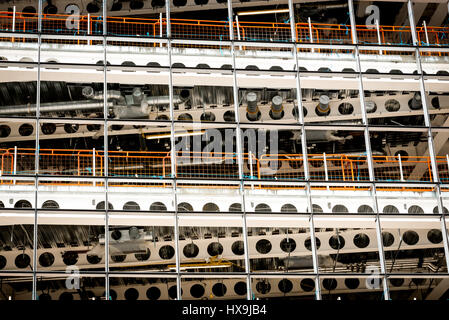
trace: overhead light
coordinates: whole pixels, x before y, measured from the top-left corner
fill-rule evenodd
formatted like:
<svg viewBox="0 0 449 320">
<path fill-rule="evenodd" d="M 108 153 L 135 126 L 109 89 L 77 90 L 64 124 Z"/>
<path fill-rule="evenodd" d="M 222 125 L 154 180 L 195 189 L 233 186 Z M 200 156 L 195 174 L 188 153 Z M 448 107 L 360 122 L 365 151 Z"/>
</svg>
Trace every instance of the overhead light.
<svg viewBox="0 0 449 320">
<path fill-rule="evenodd" d="M 274 9 L 272 10 L 268 10 L 250 11 L 238 12 L 237 14 L 238 16 L 251 15 L 267 14 L 278 13 L 289 12 L 289 9 Z"/>
<path fill-rule="evenodd" d="M 178 137 L 193 136 L 198 135 L 202 135 L 204 134 L 206 130 L 200 130 L 198 131 L 187 131 L 175 132 L 174 135 L 175 138 Z M 169 138 L 171 137 L 171 133 L 163 133 L 165 134 L 147 135 L 144 137 L 149 140 L 154 139 L 158 139 Z"/>
</svg>

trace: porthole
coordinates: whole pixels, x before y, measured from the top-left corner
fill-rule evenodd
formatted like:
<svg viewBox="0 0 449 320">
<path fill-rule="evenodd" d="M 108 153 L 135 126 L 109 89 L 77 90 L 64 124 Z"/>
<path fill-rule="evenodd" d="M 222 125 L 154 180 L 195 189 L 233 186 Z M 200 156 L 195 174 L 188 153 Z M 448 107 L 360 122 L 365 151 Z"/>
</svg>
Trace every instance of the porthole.
<svg viewBox="0 0 449 320">
<path fill-rule="evenodd" d="M 256 244 L 256 248 L 257 252 L 261 253 L 262 254 L 266 254 L 270 252 L 272 248 L 272 245 L 270 241 L 265 239 L 260 239 Z"/>
<path fill-rule="evenodd" d="M 385 102 L 385 107 L 387 111 L 392 112 L 397 112 L 400 108 L 400 103 L 395 99 L 390 99 Z"/>
<path fill-rule="evenodd" d="M 49 252 L 44 252 L 46 253 L 42 253 L 39 257 L 39 264 L 43 267 L 49 267 L 52 265 L 53 265 L 55 259 L 53 254 Z"/>
<path fill-rule="evenodd" d="M 315 213 L 323 213 L 323 209 L 321 208 L 322 207 L 316 204 L 313 204 L 312 207 L 312 212 Z"/>
<path fill-rule="evenodd" d="M 77 252 L 69 251 L 68 251 L 64 253 L 62 257 L 63 257 L 63 261 L 65 265 L 75 265 L 77 262 L 79 257 Z"/>
<path fill-rule="evenodd" d="M 20 200 L 15 203 L 14 208 L 32 208 L 32 206 L 30 202 L 26 200 Z"/>
<path fill-rule="evenodd" d="M 440 109 L 440 106 L 439 97 L 433 97 L 431 100 L 431 104 L 433 108 L 438 109 Z"/>
<path fill-rule="evenodd" d="M 205 291 L 204 286 L 203 286 L 199 284 L 193 284 L 195 285 L 191 286 L 190 291 L 191 296 L 198 299 L 199 298 L 200 298 L 204 295 Z"/>
<path fill-rule="evenodd" d="M 172 259 L 175 253 L 175 251 L 173 247 L 169 245 L 163 245 L 159 250 L 159 255 L 162 259 L 167 260 Z"/>
<path fill-rule="evenodd" d="M 184 6 L 187 4 L 187 0 L 173 0 L 173 5 L 177 7 Z"/>
<path fill-rule="evenodd" d="M 160 202 L 155 202 L 151 204 L 149 210 L 152 211 L 167 211 L 167 208 L 164 203 Z M 179 207 L 178 205 L 178 209 L 179 211 Z"/>
<path fill-rule="evenodd" d="M 419 206 L 415 205 L 413 205 L 409 207 L 408 212 L 410 214 L 424 214 L 424 210 Z"/>
<path fill-rule="evenodd" d="M 32 16 L 37 12 L 35 7 L 33 6 L 27 6 L 22 9 L 23 16 L 27 17 Z"/>
<path fill-rule="evenodd" d="M 369 213 L 374 213 L 374 211 L 371 206 L 367 205 L 362 205 L 358 208 L 357 212 L 360 214 Z"/>
<path fill-rule="evenodd" d="M 111 234 L 111 238 L 116 241 L 120 240 L 120 239 L 122 236 L 122 234 L 120 230 L 116 229 L 114 230 L 113 230 Z"/>
<path fill-rule="evenodd" d="M 360 283 L 359 279 L 355 278 L 348 278 L 346 279 L 345 280 L 345 286 L 349 289 L 357 289 L 359 287 Z"/>
<path fill-rule="evenodd" d="M 413 283 L 417 286 L 423 285 L 425 283 L 426 279 L 420 278 L 412 278 L 411 282 L 412 280 L 412 284 Z"/>
<path fill-rule="evenodd" d="M 419 240 L 419 235 L 414 231 L 410 230 L 405 232 L 404 232 L 402 236 L 403 241 L 408 245 L 415 245 Z"/>
<path fill-rule="evenodd" d="M 388 205 L 383 208 L 383 213 L 386 214 L 399 214 L 399 210 L 394 206 L 392 205 Z"/>
<path fill-rule="evenodd" d="M 0 255 L 0 270 L 4 268 L 5 268 L 6 264 L 7 264 L 7 260 L 4 256 Z"/>
<path fill-rule="evenodd" d="M 440 230 L 436 229 L 430 229 L 427 234 L 427 238 L 431 243 L 436 244 L 441 243 L 443 239 L 442 237 L 442 233 Z"/>
<path fill-rule="evenodd" d="M 202 211 L 205 212 L 218 212 L 220 211 L 218 206 L 214 203 L 207 203 L 203 206 Z"/>
<path fill-rule="evenodd" d="M 192 116 L 188 113 L 184 113 L 178 116 L 178 121 L 185 121 L 192 122 L 193 120 Z"/>
<path fill-rule="evenodd" d="M 329 242 L 330 247 L 336 250 L 342 249 L 345 245 L 345 241 L 343 237 L 339 235 L 332 235 L 334 236 L 330 237 Z"/>
<path fill-rule="evenodd" d="M 72 293 L 68 292 L 64 292 L 59 296 L 59 300 L 62 301 L 73 301 L 74 298 L 73 297 Z"/>
<path fill-rule="evenodd" d="M 163 8 L 165 5 L 165 1 L 163 0 L 152 0 L 151 3 L 152 7 L 155 8 Z"/>
<path fill-rule="evenodd" d="M 391 247 L 389 246 L 393 245 L 395 239 L 393 235 L 389 232 L 382 232 L 382 238 L 384 247 Z"/>
<path fill-rule="evenodd" d="M 122 10 L 122 6 L 123 8 L 122 2 L 116 1 L 117 2 L 113 2 L 111 9 L 111 11 L 118 11 Z"/>
<path fill-rule="evenodd" d="M 96 264 L 100 263 L 101 259 L 102 258 L 97 255 L 94 255 L 88 254 L 86 258 L 87 258 L 87 261 L 91 264 Z"/>
<path fill-rule="evenodd" d="M 217 283 L 213 285 L 212 290 L 213 294 L 218 297 L 221 297 L 225 295 L 227 291 L 226 285 L 225 285 L 222 283 Z"/>
<path fill-rule="evenodd" d="M 255 210 L 255 212 L 262 212 L 260 213 L 264 212 L 266 213 L 268 212 L 272 212 L 272 211 L 269 205 L 265 204 L 266 203 L 263 203 L 256 205 Z"/>
<path fill-rule="evenodd" d="M 34 127 L 30 124 L 22 124 L 19 128 L 19 134 L 22 136 L 29 136 L 33 133 L 34 129 Z"/>
<path fill-rule="evenodd" d="M 330 291 L 336 289 L 337 285 L 337 280 L 335 279 L 324 279 L 322 282 L 322 284 L 323 288 Z"/>
<path fill-rule="evenodd" d="M 133 10 L 138 10 L 143 8 L 144 6 L 144 2 L 139 0 L 132 0 L 129 5 L 130 9 Z"/>
<path fill-rule="evenodd" d="M 302 280 L 301 279 L 300 285 L 301 289 L 306 292 L 310 292 L 314 290 L 315 290 L 315 281 L 313 279 L 307 278 Z"/>
<path fill-rule="evenodd" d="M 130 288 L 126 290 L 124 294 L 125 299 L 129 301 L 133 301 L 137 300 L 139 296 L 139 292 L 134 288 Z"/>
<path fill-rule="evenodd" d="M 38 296 L 38 300 L 43 301 L 48 301 L 52 300 L 51 296 L 49 294 L 43 293 Z"/>
<path fill-rule="evenodd" d="M 123 129 L 124 127 L 124 125 L 112 125 L 111 128 L 113 131 L 119 131 Z"/>
<path fill-rule="evenodd" d="M 180 212 L 192 212 L 193 210 L 193 206 L 186 202 L 182 202 L 177 205 L 177 211 Z"/>
<path fill-rule="evenodd" d="M 20 269 L 23 269 L 28 267 L 29 265 L 30 267 L 30 260 L 31 262 L 30 256 L 24 253 L 20 254 L 15 258 L 15 266 Z"/>
<path fill-rule="evenodd" d="M 86 9 L 88 12 L 89 13 L 96 13 L 100 11 L 100 9 L 98 5 L 95 1 L 93 1 L 87 4 Z"/>
<path fill-rule="evenodd" d="M 9 126 L 5 125 L 0 125 L 0 138 L 5 138 L 9 136 L 11 132 L 11 128 Z"/>
<path fill-rule="evenodd" d="M 236 255 L 243 255 L 244 253 L 244 242 L 239 240 L 234 242 L 231 247 L 232 252 Z"/>
<path fill-rule="evenodd" d="M 166 115 L 163 114 L 159 115 L 154 119 L 157 121 L 168 121 L 169 119 L 170 118 Z"/>
<path fill-rule="evenodd" d="M 207 248 L 207 251 L 210 256 L 217 256 L 222 254 L 223 252 L 223 246 L 218 242 L 213 242 L 209 244 Z"/>
<path fill-rule="evenodd" d="M 134 62 L 130 61 L 124 61 L 121 65 L 121 66 L 128 67 L 134 67 L 137 65 Z M 137 70 L 133 69 L 129 70 L 125 69 L 127 70 L 120 70 L 123 72 L 134 72 Z"/>
<path fill-rule="evenodd" d="M 435 214 L 439 214 L 439 210 L 438 206 L 437 206 L 433 208 L 433 213 Z M 445 207 L 443 207 L 443 212 L 444 214 L 448 214 L 449 212 L 449 210 Z"/>
<path fill-rule="evenodd" d="M 64 131 L 69 134 L 72 134 L 77 132 L 79 128 L 79 125 L 77 124 L 70 124 L 66 123 L 68 124 L 64 124 Z"/>
<path fill-rule="evenodd" d="M 59 205 L 56 201 L 52 200 L 48 200 L 46 201 L 42 204 L 42 208 L 57 209 L 59 209 Z"/>
<path fill-rule="evenodd" d="M 109 300 L 117 300 L 117 294 L 115 290 L 111 289 L 109 291 Z M 102 295 L 104 297 L 106 294 L 104 291 Z"/>
<path fill-rule="evenodd" d="M 230 110 L 226 111 L 223 115 L 223 120 L 226 122 L 235 122 L 235 112 Z"/>
<path fill-rule="evenodd" d="M 399 287 L 403 285 L 404 283 L 404 279 L 402 278 L 392 278 L 390 279 L 389 280 L 390 284 L 395 287 Z"/>
<path fill-rule="evenodd" d="M 298 108 L 296 105 L 292 110 L 292 116 L 296 119 L 298 120 L 299 119 Z M 307 109 L 304 106 L 303 108 L 303 117 L 306 117 L 308 113 Z"/>
<path fill-rule="evenodd" d="M 128 255 L 111 255 L 111 260 L 116 263 L 120 263 L 125 261 L 127 256 Z"/>
<path fill-rule="evenodd" d="M 91 124 L 87 125 L 87 127 L 88 131 L 93 132 L 99 131 L 101 127 L 101 125 L 97 124 Z"/>
<path fill-rule="evenodd" d="M 146 261 L 150 258 L 151 254 L 151 251 L 147 248 L 146 252 L 144 253 L 137 253 L 134 255 L 137 260 L 140 261 Z"/>
<path fill-rule="evenodd" d="M 202 113 L 200 117 L 200 121 L 203 122 L 214 122 L 216 118 L 214 114 L 215 113 L 209 112 L 204 112 L 206 113 Z"/>
<path fill-rule="evenodd" d="M 338 110 L 341 115 L 349 115 L 353 113 L 354 109 L 353 105 L 350 103 L 342 103 L 338 106 Z"/>
<path fill-rule="evenodd" d="M 4 204 L 1 200 L 0 203 L 0 208 L 5 208 Z"/>
<path fill-rule="evenodd" d="M 197 256 L 199 252 L 199 248 L 196 244 L 192 243 L 188 243 L 190 244 L 185 245 L 183 249 L 183 253 L 185 257 L 189 258 L 193 258 Z"/>
<path fill-rule="evenodd" d="M 297 209 L 294 205 L 290 204 L 284 204 L 281 208 L 281 212 L 286 213 L 297 213 Z"/>
<path fill-rule="evenodd" d="M 140 205 L 133 201 L 129 201 L 125 203 L 123 207 L 123 210 L 134 211 L 139 211 L 140 209 Z"/>
<path fill-rule="evenodd" d="M 307 250 L 312 251 L 312 245 L 311 238 L 309 237 L 304 241 L 304 245 Z M 319 238 L 315 237 L 316 241 L 315 240 L 316 244 L 316 249 L 318 250 L 320 248 L 321 242 Z"/>
<path fill-rule="evenodd" d="M 354 245 L 359 248 L 365 248 L 369 245 L 370 241 L 369 236 L 363 233 L 359 233 L 354 236 L 353 241 Z"/>
<path fill-rule="evenodd" d="M 293 283 L 288 279 L 283 279 L 278 283 L 278 287 L 280 291 L 284 293 L 288 293 L 292 291 L 293 287 Z"/>
<path fill-rule="evenodd" d="M 103 201 L 99 202 L 96 206 L 96 210 L 105 210 L 105 203 L 106 202 Z M 108 208 L 109 210 L 113 210 L 113 206 L 109 201 L 108 203 Z"/>
<path fill-rule="evenodd" d="M 267 281 L 259 281 L 256 285 L 256 290 L 261 294 L 268 294 L 271 290 L 271 284 Z"/>
<path fill-rule="evenodd" d="M 149 300 L 158 300 L 160 298 L 161 294 L 161 292 L 159 288 L 155 287 L 151 287 L 146 291 L 146 295 Z"/>
<path fill-rule="evenodd" d="M 289 253 L 294 251 L 296 248 L 296 242 L 294 239 L 290 238 L 284 238 L 280 243 L 280 247 L 282 251 Z"/>
<path fill-rule="evenodd" d="M 247 287 L 246 282 L 240 281 L 234 285 L 234 292 L 238 295 L 245 295 L 247 292 Z"/>
<path fill-rule="evenodd" d="M 229 210 L 231 212 L 242 212 L 242 207 L 241 203 L 234 203 L 230 205 Z"/>
<path fill-rule="evenodd" d="M 178 286 L 175 285 L 171 286 L 168 290 L 168 294 L 171 299 L 177 299 L 177 287 Z M 181 290 L 181 297 L 183 293 L 182 287 Z"/>
<path fill-rule="evenodd" d="M 342 205 L 335 205 L 332 209 L 332 213 L 347 213 L 349 212 L 346 206 Z"/>
</svg>

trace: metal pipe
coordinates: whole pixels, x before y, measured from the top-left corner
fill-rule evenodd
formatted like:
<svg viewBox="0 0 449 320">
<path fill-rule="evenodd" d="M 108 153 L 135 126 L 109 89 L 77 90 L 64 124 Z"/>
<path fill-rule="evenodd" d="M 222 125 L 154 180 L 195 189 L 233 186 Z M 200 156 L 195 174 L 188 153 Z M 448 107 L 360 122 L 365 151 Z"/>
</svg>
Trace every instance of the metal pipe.
<svg viewBox="0 0 449 320">
<path fill-rule="evenodd" d="M 103 91 L 94 91 L 93 87 L 87 86 L 82 89 L 82 93 L 84 97 L 95 100 L 103 100 L 104 96 Z M 107 93 L 107 99 L 115 99 L 119 100 L 123 98 L 123 97 L 120 91 L 116 90 L 108 90 Z"/>
<path fill-rule="evenodd" d="M 314 42 L 312 29 L 311 20 L 309 16 L 308 19 L 308 25 L 309 31 L 310 43 L 313 43 Z M 314 52 L 314 48 L 312 48 L 311 52 Z"/>
<path fill-rule="evenodd" d="M 51 112 L 66 111 L 79 110 L 102 109 L 104 103 L 95 101 L 72 101 L 70 102 L 60 102 L 44 103 L 40 104 L 40 112 Z M 31 104 L 27 105 L 5 106 L 0 109 L 0 115 L 23 114 L 28 114 L 36 112 L 36 104 Z M 114 103 L 109 102 L 107 107 L 112 107 Z"/>
<path fill-rule="evenodd" d="M 282 100 L 283 100 L 281 96 L 277 95 L 272 98 L 272 103 L 270 112 L 270 116 L 274 119 L 276 120 L 282 118 L 284 114 L 283 109 Z"/>
<path fill-rule="evenodd" d="M 260 112 L 257 103 L 257 94 L 254 92 L 249 92 L 246 97 L 247 103 L 247 118 L 251 121 L 257 121 L 260 116 Z"/>
</svg>

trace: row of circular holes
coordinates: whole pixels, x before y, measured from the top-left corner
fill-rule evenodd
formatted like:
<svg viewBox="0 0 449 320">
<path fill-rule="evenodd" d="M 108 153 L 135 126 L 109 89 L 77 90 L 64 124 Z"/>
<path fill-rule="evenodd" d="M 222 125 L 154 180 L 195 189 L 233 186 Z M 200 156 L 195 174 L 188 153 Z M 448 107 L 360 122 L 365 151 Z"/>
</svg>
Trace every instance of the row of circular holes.
<svg viewBox="0 0 449 320">
<path fill-rule="evenodd" d="M 101 9 L 99 5 L 94 1 L 87 4 L 86 9 L 88 13 L 98 13 Z M 131 0 L 129 7 L 132 10 L 138 10 L 144 8 L 144 1 L 138 0 Z M 58 7 L 52 4 L 50 4 L 43 8 L 43 14 L 58 14 Z M 37 13 L 35 6 L 27 6 L 21 10 L 24 14 L 25 12 L 25 16 Z M 165 0 L 152 0 L 150 5 L 154 8 L 161 8 L 165 7 Z M 186 6 L 188 0 L 173 0 L 173 5 L 176 7 L 181 7 Z M 122 8 L 122 3 L 118 1 L 115 1 L 112 6 L 111 11 L 120 11 Z M 204 5 L 208 4 L 209 0 L 194 0 L 196 5 Z M 226 0 L 216 0 L 217 4 L 226 3 Z M 66 12 L 71 4 L 66 6 L 65 11 Z M 247 2 L 250 0 L 240 0 L 240 2 Z"/>
<path fill-rule="evenodd" d="M 125 66 L 132 67 L 137 66 L 134 62 L 130 61 L 125 61 L 121 63 L 121 66 Z M 261 70 L 255 65 L 247 65 L 244 70 L 259 71 Z M 187 68 L 183 63 L 176 62 L 172 64 L 172 68 Z M 207 64 L 202 63 L 197 65 L 193 68 L 210 69 L 211 67 Z M 277 66 L 272 66 L 267 70 L 274 71 L 284 71 L 283 67 Z M 145 65 L 151 67 L 162 67 L 158 62 L 150 62 Z M 445 76 L 449 75 L 449 72 L 444 70 L 440 70 L 436 72 L 436 75 L 440 75 Z M 228 70 L 232 69 L 232 65 L 228 64 L 224 64 L 218 69 Z M 24 57 L 19 60 L 21 62 L 35 62 L 32 58 L 28 57 Z M 317 72 L 333 72 L 330 68 L 322 67 L 317 70 Z M 368 69 L 364 72 L 367 74 L 375 74 L 380 72 L 375 69 Z M 388 74 L 403 74 L 403 72 L 396 69 L 392 69 Z M 355 72 L 355 70 L 348 68 L 344 68 L 341 72 L 343 73 L 348 72 Z M 103 60 L 100 60 L 95 63 L 100 66 L 104 64 Z M 59 63 L 54 59 L 50 59 L 46 62 L 53 63 Z M 309 71 L 304 67 L 299 67 L 299 71 Z M 4 61 L 8 61 L 7 57 L 0 57 L 0 60 Z M 106 61 L 106 65 L 111 65 L 110 61 Z M 127 70 L 123 70 L 123 72 L 131 72 L 133 71 Z M 416 70 L 412 74 L 419 74 Z M 155 71 L 146 71 L 151 73 Z M 425 74 L 427 72 L 422 72 Z"/>
<path fill-rule="evenodd" d="M 205 293 L 205 287 L 200 284 L 195 284 L 190 287 L 190 295 L 195 298 L 199 299 L 203 297 Z M 304 292 L 311 292 L 315 290 L 315 281 L 310 278 L 305 278 L 300 281 L 299 285 Z M 278 282 L 278 289 L 285 294 L 290 293 L 293 289 L 293 282 L 288 279 L 283 279 Z M 220 297 L 224 296 L 227 292 L 227 288 L 225 284 L 221 283 L 217 283 L 212 286 L 212 292 L 215 296 Z M 158 300 L 162 294 L 159 288 L 152 286 L 146 290 L 146 297 L 150 300 Z M 261 294 L 268 294 L 271 290 L 271 284 L 267 281 L 260 281 L 256 283 L 256 290 Z M 323 289 L 328 290 L 333 290 L 337 288 L 338 284 L 338 280 L 333 277 L 328 279 L 323 279 L 322 284 Z M 247 287 L 246 282 L 240 281 L 234 284 L 234 294 L 241 296 L 245 295 L 247 291 Z M 124 296 L 125 300 L 137 300 L 139 297 L 139 291 L 134 288 L 130 288 L 125 291 Z M 353 290 L 358 288 L 360 284 L 360 280 L 356 278 L 347 278 L 343 281 L 347 288 Z M 389 279 L 392 286 L 399 287 L 406 281 L 402 278 Z M 168 290 L 168 294 L 171 299 L 176 299 L 177 295 L 177 286 L 173 285 Z M 73 300 L 73 294 L 69 292 L 64 292 L 59 296 L 59 300 Z M 39 296 L 39 300 L 51 300 L 51 295 L 43 293 Z M 422 285 L 426 279 L 415 278 L 411 281 L 417 285 Z M 115 290 L 110 289 L 110 295 L 112 300 L 117 300 L 117 294 Z M 93 292 L 89 291 L 87 293 L 89 298 L 94 296 Z M 181 295 L 184 293 L 181 288 Z"/>
<path fill-rule="evenodd" d="M 177 205 L 177 212 L 194 212 L 192 205 L 186 202 L 182 202 Z M 140 211 L 140 207 L 139 204 L 133 201 L 128 201 L 123 205 L 123 210 Z M 167 208 L 163 202 L 155 202 L 150 205 L 149 211 L 167 211 Z M 214 203 L 210 202 L 205 204 L 202 209 L 203 212 L 220 212 L 219 207 Z M 283 205 L 281 208 L 281 213 L 298 213 L 297 208 L 293 205 L 288 203 Z M 42 204 L 42 208 L 53 209 L 59 209 L 59 204 L 53 200 L 47 200 Z M 264 203 L 261 203 L 255 206 L 255 212 L 272 212 L 270 206 Z M 332 213 L 350 213 L 346 206 L 339 204 L 332 207 Z M 386 205 L 383 209 L 383 213 L 388 214 L 399 214 L 399 210 L 393 205 Z M 408 214 L 424 214 L 424 210 L 419 206 L 413 205 L 408 208 Z M 20 200 L 15 203 L 15 208 L 33 208 L 30 202 L 26 200 Z M 373 209 L 368 205 L 360 205 L 356 213 L 374 213 Z M 240 203 L 232 203 L 229 208 L 229 212 L 240 212 L 242 211 Z M 317 213 L 324 213 L 323 209 L 318 204 L 313 204 L 312 212 Z M 96 210 L 105 210 L 105 202 L 101 201 L 96 206 Z M 434 214 L 438 214 L 438 205 L 432 209 Z M 109 201 L 108 206 L 108 210 L 114 210 L 113 206 Z M 443 207 L 443 213 L 449 213 L 447 208 Z M 0 209 L 5 207 L 2 201 L 0 201 Z"/>
<path fill-rule="evenodd" d="M 406 244 L 411 246 L 417 244 L 419 240 L 419 234 L 412 230 L 408 230 L 402 234 L 402 240 Z M 354 236 L 353 241 L 354 245 L 359 248 L 366 248 L 370 242 L 369 236 L 364 233 L 359 233 Z M 337 250 L 344 248 L 346 242 L 344 237 L 338 235 L 333 235 L 328 241 L 331 248 Z M 283 252 L 290 253 L 296 249 L 296 241 L 291 238 L 284 238 L 279 245 Z M 272 248 L 272 243 L 266 239 L 260 239 L 256 244 L 256 250 L 261 254 L 268 254 Z M 39 264 L 43 267 L 49 267 L 53 265 L 55 259 L 53 254 L 49 252 L 44 252 L 39 257 Z M 187 258 L 195 258 L 199 253 L 199 248 L 195 243 L 191 243 L 184 246 L 183 253 Z M 26 253 L 21 253 L 15 259 L 15 267 L 22 269 L 30 266 L 30 258 Z M 161 259 L 168 260 L 172 259 L 175 253 L 174 248 L 169 245 L 164 245 L 159 250 L 159 255 Z M 427 234 L 427 239 L 434 244 L 438 244 L 442 242 L 442 234 L 440 230 L 436 229 L 430 229 Z M 218 242 L 212 242 L 207 246 L 207 251 L 210 256 L 217 256 L 223 253 L 223 246 Z M 67 265 L 75 265 L 78 260 L 78 253 L 74 252 L 66 252 L 63 256 L 63 262 Z M 232 244 L 231 249 L 235 255 L 244 255 L 244 246 L 243 241 L 237 240 Z M 394 236 L 388 232 L 382 232 L 383 244 L 386 247 L 390 247 L 394 242 Z M 146 254 L 135 254 L 136 259 L 140 261 L 146 261 L 151 257 L 151 252 L 148 248 Z M 87 259 L 90 264 L 98 264 L 101 260 L 100 256 L 92 255 L 87 255 Z M 119 263 L 125 261 L 127 255 L 116 255 L 110 257 L 114 262 Z M 304 246 L 307 250 L 312 251 L 310 236 L 304 242 Z M 5 257 L 0 255 L 0 270 L 6 266 L 7 260 Z M 321 245 L 321 240 L 315 236 L 317 251 Z"/>
</svg>

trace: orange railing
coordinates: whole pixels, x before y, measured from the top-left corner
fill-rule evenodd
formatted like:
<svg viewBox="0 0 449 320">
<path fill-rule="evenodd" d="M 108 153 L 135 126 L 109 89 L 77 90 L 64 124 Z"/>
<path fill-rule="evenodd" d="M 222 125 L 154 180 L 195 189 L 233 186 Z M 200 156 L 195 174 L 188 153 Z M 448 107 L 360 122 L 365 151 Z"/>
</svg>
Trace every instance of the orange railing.
<svg viewBox="0 0 449 320">
<path fill-rule="evenodd" d="M 88 176 L 103 177 L 107 160 L 109 177 L 127 177 L 160 179 L 172 177 L 171 152 L 145 151 L 109 151 L 107 159 L 105 160 L 104 151 L 68 149 L 39 149 L 39 174 L 46 176 L 69 176 L 82 178 Z M 174 166 L 177 178 L 219 180 L 239 179 L 238 160 L 236 153 L 177 151 Z M 257 157 L 253 154 L 244 153 L 242 157 L 243 163 L 243 176 L 249 180 L 264 180 L 303 181 L 305 177 L 304 172 L 304 157 L 300 154 L 264 154 Z M 363 155 L 325 154 L 308 154 L 310 180 L 315 181 L 324 181 L 365 182 L 369 181 L 367 157 Z M 373 156 L 374 174 L 377 182 L 433 182 L 430 157 L 424 156 Z M 2 184 L 12 184 L 11 178 L 18 175 L 35 175 L 35 150 L 31 148 L 0 149 Z M 437 157 L 437 162 L 439 177 L 442 182 L 449 182 L 448 162 L 446 157 Z M 132 183 L 132 179 L 124 179 L 125 183 Z M 264 188 L 262 184 L 257 187 Z"/>
<path fill-rule="evenodd" d="M 103 22 L 101 16 L 91 15 L 83 15 L 76 21 L 74 16 L 55 14 L 56 15 L 44 14 L 42 18 L 42 32 L 50 34 L 88 35 L 101 35 L 103 31 Z M 186 39 L 223 41 L 229 39 L 229 27 L 227 21 L 218 21 L 183 19 L 171 19 L 172 37 Z M 166 37 L 166 20 L 139 18 L 106 17 L 108 35 L 130 37 L 151 38 Z M 312 42 L 320 44 L 347 44 L 352 43 L 351 26 L 344 24 L 334 24 L 312 23 L 310 29 L 308 23 L 296 23 L 295 33 L 296 40 L 301 43 L 308 43 Z M 240 21 L 237 25 L 234 21 L 234 37 L 244 41 L 274 41 L 287 42 L 291 41 L 291 31 L 289 23 L 250 22 Z M 379 44 L 379 39 L 381 44 L 410 45 L 412 41 L 410 27 L 404 26 L 379 26 L 379 30 L 363 25 L 357 25 L 357 36 L 360 44 Z M 37 33 L 38 15 L 18 12 L 13 20 L 13 12 L 0 12 L 0 31 L 13 31 L 24 33 Z M 428 26 L 427 29 L 420 27 L 416 27 L 418 40 L 421 45 L 447 46 L 449 42 L 449 28 Z M 86 44 L 85 40 L 46 40 L 45 41 Z M 135 46 L 156 45 L 129 41 L 127 45 Z M 15 41 L 37 41 L 34 39 L 16 38 Z M 121 45 L 124 43 L 112 41 L 108 44 L 117 44 Z M 241 47 L 244 49 L 253 47 Z M 379 51 L 373 51 L 376 55 Z"/>
</svg>

